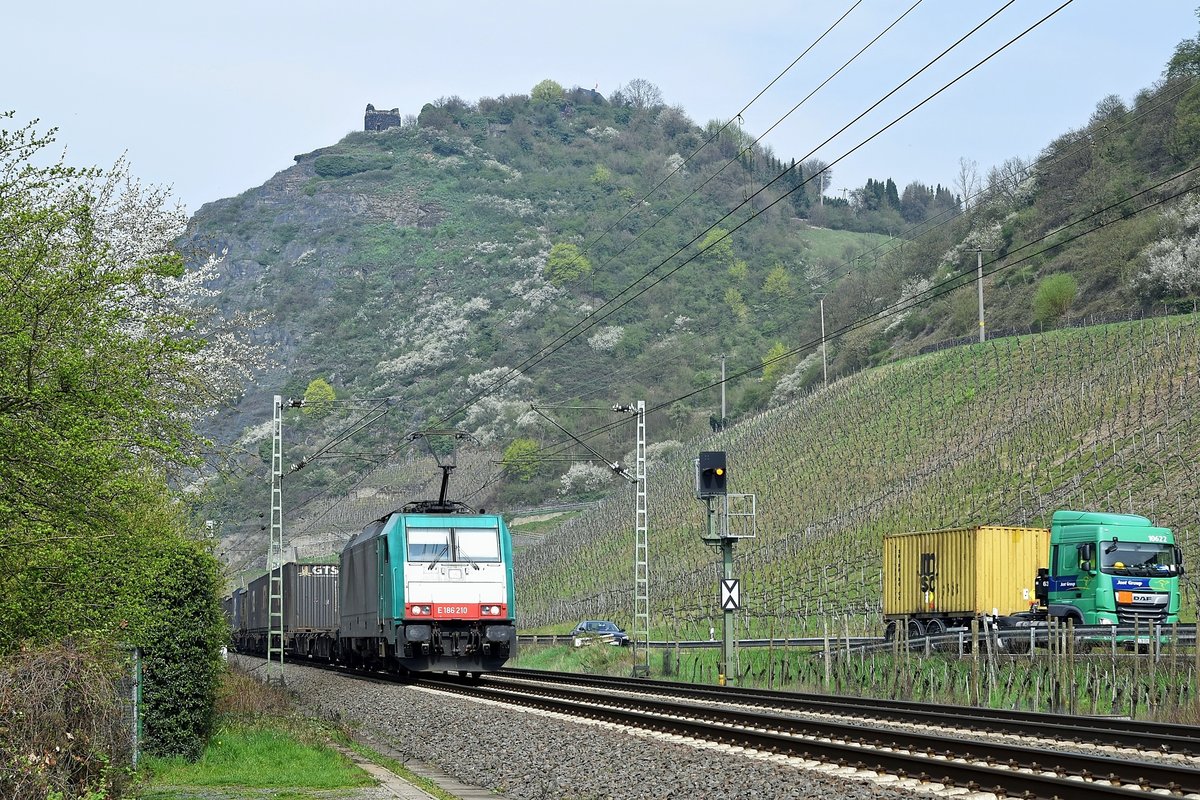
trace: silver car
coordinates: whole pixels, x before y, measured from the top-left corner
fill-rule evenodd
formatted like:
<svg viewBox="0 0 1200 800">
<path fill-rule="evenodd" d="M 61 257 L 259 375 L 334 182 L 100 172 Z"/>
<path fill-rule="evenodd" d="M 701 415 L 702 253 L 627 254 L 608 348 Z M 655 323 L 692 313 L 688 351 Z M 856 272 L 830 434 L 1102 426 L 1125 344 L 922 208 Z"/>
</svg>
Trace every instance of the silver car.
<svg viewBox="0 0 1200 800">
<path fill-rule="evenodd" d="M 599 640 L 615 646 L 627 646 L 631 643 L 629 637 L 624 630 L 611 621 L 595 620 L 588 620 L 580 623 L 571 633 L 576 646 L 581 646 L 585 640 Z"/>
</svg>

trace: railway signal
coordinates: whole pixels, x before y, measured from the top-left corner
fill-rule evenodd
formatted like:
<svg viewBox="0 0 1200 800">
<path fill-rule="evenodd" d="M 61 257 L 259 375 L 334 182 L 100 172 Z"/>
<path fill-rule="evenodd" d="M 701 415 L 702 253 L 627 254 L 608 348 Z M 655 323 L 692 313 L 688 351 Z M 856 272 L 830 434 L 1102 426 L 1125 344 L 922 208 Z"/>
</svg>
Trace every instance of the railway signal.
<svg viewBox="0 0 1200 800">
<path fill-rule="evenodd" d="M 740 583 L 733 576 L 733 546 L 737 539 L 754 537 L 755 495 L 729 494 L 727 490 L 728 473 L 726 451 L 701 451 L 695 462 L 695 496 L 706 505 L 707 530 L 701 537 L 703 542 L 720 550 L 722 566 L 721 573 L 720 602 L 723 621 L 722 652 L 718 682 L 722 685 L 733 679 L 735 666 L 733 613 L 740 609 Z M 730 518 L 738 524 L 731 531 Z"/>
<path fill-rule="evenodd" d="M 696 483 L 695 496 L 700 499 L 727 495 L 727 478 L 726 455 L 725 451 L 701 451 L 696 462 Z"/>
</svg>

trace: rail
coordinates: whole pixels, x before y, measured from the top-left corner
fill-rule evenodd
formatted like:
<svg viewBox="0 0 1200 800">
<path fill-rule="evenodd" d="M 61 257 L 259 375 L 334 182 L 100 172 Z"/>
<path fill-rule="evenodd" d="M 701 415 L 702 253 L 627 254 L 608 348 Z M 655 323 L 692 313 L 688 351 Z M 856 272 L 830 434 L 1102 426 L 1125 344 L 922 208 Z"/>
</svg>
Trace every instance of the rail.
<svg viewBox="0 0 1200 800">
<path fill-rule="evenodd" d="M 876 709 L 858 720 L 844 716 L 817 719 L 791 716 L 798 709 L 786 693 L 758 692 L 755 698 L 711 690 L 705 698 L 690 695 L 694 687 L 648 683 L 640 679 L 602 679 L 605 685 L 585 685 L 591 678 L 559 673 L 505 670 L 477 684 L 429 678 L 418 684 L 500 702 L 607 721 L 620 726 L 643 728 L 808 760 L 816 760 L 864 772 L 892 774 L 974 791 L 989 790 L 1004 796 L 1090 800 L 1102 797 L 1145 797 L 1149 792 L 1179 794 L 1200 792 L 1200 771 L 1187 762 L 1197 739 L 1195 727 L 1186 727 L 1181 738 L 1167 729 L 1153 742 L 1144 724 L 1123 723 L 1097 728 L 1087 720 L 1006 719 L 1007 730 L 1019 735 L 996 738 L 999 720 L 962 719 L 968 708 L 924 709 L 922 724 L 895 730 L 880 725 L 879 716 L 897 719 L 908 715 Z M 1137 747 L 1139 752 L 1071 752 L 1029 741 L 1029 736 L 1098 746 Z M 1149 753 L 1184 756 L 1183 763 L 1144 760 Z"/>
</svg>

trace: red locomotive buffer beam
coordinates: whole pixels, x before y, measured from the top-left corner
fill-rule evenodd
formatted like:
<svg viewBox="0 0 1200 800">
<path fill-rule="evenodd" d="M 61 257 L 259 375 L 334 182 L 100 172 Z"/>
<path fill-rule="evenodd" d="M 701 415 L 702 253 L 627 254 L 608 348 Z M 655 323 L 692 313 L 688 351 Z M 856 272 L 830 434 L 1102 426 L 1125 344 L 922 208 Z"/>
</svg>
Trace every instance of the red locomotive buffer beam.
<svg viewBox="0 0 1200 800">
<path fill-rule="evenodd" d="M 410 603 L 407 608 L 409 619 L 442 619 L 465 620 L 498 619 L 507 618 L 507 604 L 467 603 Z"/>
</svg>

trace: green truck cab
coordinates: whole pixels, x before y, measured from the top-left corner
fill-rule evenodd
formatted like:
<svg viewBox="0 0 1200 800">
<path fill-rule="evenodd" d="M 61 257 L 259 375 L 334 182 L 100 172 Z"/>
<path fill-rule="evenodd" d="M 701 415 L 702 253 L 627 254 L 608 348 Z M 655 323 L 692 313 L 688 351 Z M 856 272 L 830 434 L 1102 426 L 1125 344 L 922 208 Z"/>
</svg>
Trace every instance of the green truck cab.
<svg viewBox="0 0 1200 800">
<path fill-rule="evenodd" d="M 1170 529 L 1154 526 L 1148 518 L 1135 515 L 1060 510 L 1054 513 L 1051 520 L 1049 567 L 1040 569 L 1036 586 L 1037 601 L 1047 616 L 1089 625 L 1169 625 L 1177 622 L 1180 608 L 1179 578 L 1184 572 L 1181 552 Z"/>
</svg>

